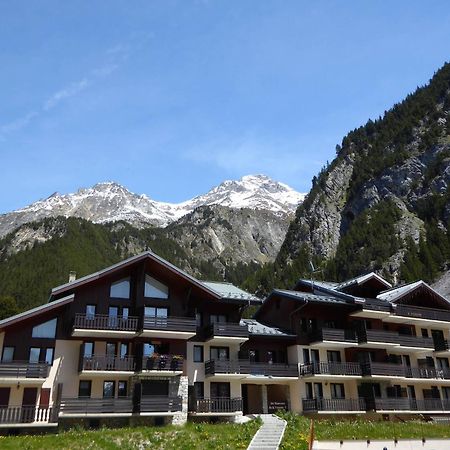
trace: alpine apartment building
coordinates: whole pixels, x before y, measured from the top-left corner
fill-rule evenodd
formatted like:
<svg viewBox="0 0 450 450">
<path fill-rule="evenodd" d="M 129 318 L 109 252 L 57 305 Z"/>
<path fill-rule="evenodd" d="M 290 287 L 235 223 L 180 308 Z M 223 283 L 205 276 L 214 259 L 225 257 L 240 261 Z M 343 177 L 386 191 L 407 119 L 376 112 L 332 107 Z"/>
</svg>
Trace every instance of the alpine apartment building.
<svg viewBox="0 0 450 450">
<path fill-rule="evenodd" d="M 263 301 L 229 283 L 201 282 L 149 251 L 80 279 L 71 278 L 69 282 L 52 290 L 48 303 L 0 322 L 0 425 L 3 429 L 50 427 L 81 422 L 94 426 L 104 423 L 183 423 L 189 418 L 232 418 L 244 414 L 271 412 L 284 408 L 303 414 L 428 415 L 450 414 L 450 302 L 422 281 L 395 288 L 378 275 L 371 273 L 340 284 L 300 279 L 293 290 L 275 290 Z M 242 319 L 243 310 L 254 305 L 260 306 L 252 319 Z"/>
</svg>

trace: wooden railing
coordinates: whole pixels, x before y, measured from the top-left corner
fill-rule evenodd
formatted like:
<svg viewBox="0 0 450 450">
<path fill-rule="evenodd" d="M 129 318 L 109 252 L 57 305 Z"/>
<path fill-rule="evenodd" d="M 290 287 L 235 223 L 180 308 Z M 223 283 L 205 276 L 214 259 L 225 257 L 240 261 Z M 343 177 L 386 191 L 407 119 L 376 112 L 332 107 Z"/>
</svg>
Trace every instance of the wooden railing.
<svg viewBox="0 0 450 450">
<path fill-rule="evenodd" d="M 61 400 L 60 413 L 62 415 L 90 415 L 112 413 L 132 413 L 133 409 L 133 402 L 131 397 L 123 397 L 121 398 L 64 398 Z"/>
<path fill-rule="evenodd" d="M 182 410 L 182 397 L 155 396 L 143 396 L 140 400 L 140 413 L 149 412 L 174 412 Z"/>
<path fill-rule="evenodd" d="M 250 374 L 250 360 L 226 360 L 214 359 L 205 362 L 205 375 L 213 375 L 218 373 L 223 374 Z"/>
<path fill-rule="evenodd" d="M 345 342 L 351 342 L 357 343 L 356 331 L 349 329 L 323 328 L 322 329 L 309 335 L 309 343 L 324 341 Z"/>
<path fill-rule="evenodd" d="M 405 366 L 405 376 L 408 378 L 433 379 L 450 379 L 450 369 L 446 368 L 439 369 L 432 367 L 413 367 Z"/>
<path fill-rule="evenodd" d="M 433 338 L 429 337 L 415 336 L 399 334 L 398 342 L 401 346 L 410 347 L 416 347 L 423 348 L 434 349 L 434 343 Z"/>
<path fill-rule="evenodd" d="M 300 374 L 304 376 L 321 375 L 319 374 L 328 375 L 337 375 L 358 376 L 362 376 L 362 371 L 360 363 L 348 362 L 317 362 L 313 363 L 302 364 L 300 367 Z"/>
<path fill-rule="evenodd" d="M 371 342 L 397 344 L 401 346 L 411 347 L 434 348 L 434 344 L 433 339 L 429 337 L 425 337 L 401 334 L 397 332 L 382 330 L 360 330 L 358 333 L 358 343 L 364 343 Z"/>
<path fill-rule="evenodd" d="M 298 377 L 299 375 L 298 365 L 296 364 L 272 363 L 250 362 L 250 373 L 251 375 L 287 377 Z"/>
<path fill-rule="evenodd" d="M 399 410 L 397 411 L 411 410 L 411 406 L 409 398 L 395 397 L 397 398 L 375 398 L 374 401 L 375 409 L 385 411 L 392 411 Z"/>
<path fill-rule="evenodd" d="M 371 376 L 375 375 L 382 376 L 392 376 L 405 377 L 405 367 L 403 364 L 387 363 L 371 362 L 361 363 L 362 371 L 363 375 Z"/>
<path fill-rule="evenodd" d="M 201 334 L 204 339 L 209 339 L 215 336 L 228 337 L 235 337 L 248 338 L 249 334 L 248 327 L 244 326 L 234 323 L 214 323 L 205 327 L 201 330 Z"/>
<path fill-rule="evenodd" d="M 394 311 L 395 315 L 413 318 L 426 319 L 430 320 L 443 321 L 450 322 L 450 311 L 442 309 L 429 308 L 413 306 L 401 305 L 397 305 Z"/>
<path fill-rule="evenodd" d="M 9 362 L 0 362 L 0 378 L 46 378 L 48 375 L 50 367 L 48 363 L 32 363 L 24 361 L 13 361 Z"/>
<path fill-rule="evenodd" d="M 195 410 L 198 413 L 231 413 L 235 412 L 242 411 L 243 407 L 242 398 L 213 398 L 209 399 L 200 399 L 196 401 Z"/>
<path fill-rule="evenodd" d="M 120 357 L 101 355 L 95 355 L 91 356 L 86 356 L 81 358 L 80 371 L 86 370 L 97 371 L 135 371 L 135 364 L 134 357 L 130 356 L 124 357 Z"/>
<path fill-rule="evenodd" d="M 328 411 L 326 412 L 361 411 L 365 411 L 366 407 L 365 400 L 361 398 L 357 399 L 337 399 L 318 398 L 314 399 L 302 399 L 302 403 L 303 411 L 305 412 Z"/>
<path fill-rule="evenodd" d="M 174 355 L 160 355 L 156 356 L 144 356 L 142 359 L 142 370 L 144 371 L 148 370 L 165 371 L 182 371 L 183 369 L 184 358 L 182 356 Z"/>
<path fill-rule="evenodd" d="M 77 313 L 75 316 L 73 329 L 111 330 L 124 331 L 136 331 L 138 326 L 138 317 L 117 317 L 113 316 L 96 314 L 94 315 L 88 315 L 84 313 Z"/>
<path fill-rule="evenodd" d="M 19 406 L 11 406 L 9 407 L 0 407 L 0 424 L 34 423 L 37 422 L 41 423 L 46 422 L 52 422 L 53 417 L 52 414 L 52 407 Z"/>
<path fill-rule="evenodd" d="M 177 317 L 172 316 L 168 317 L 162 317 L 144 316 L 143 323 L 143 329 L 153 329 L 169 331 L 191 332 L 195 332 L 197 327 L 195 318 Z"/>
</svg>

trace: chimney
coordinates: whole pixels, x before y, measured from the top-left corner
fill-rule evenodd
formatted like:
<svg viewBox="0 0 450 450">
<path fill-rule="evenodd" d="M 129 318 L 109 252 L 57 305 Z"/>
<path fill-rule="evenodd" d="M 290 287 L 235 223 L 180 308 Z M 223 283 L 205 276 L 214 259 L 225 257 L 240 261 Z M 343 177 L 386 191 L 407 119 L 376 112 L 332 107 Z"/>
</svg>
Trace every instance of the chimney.
<svg viewBox="0 0 450 450">
<path fill-rule="evenodd" d="M 69 274 L 69 283 L 71 283 L 75 281 L 76 279 L 76 272 L 74 271 L 70 271 Z"/>
</svg>

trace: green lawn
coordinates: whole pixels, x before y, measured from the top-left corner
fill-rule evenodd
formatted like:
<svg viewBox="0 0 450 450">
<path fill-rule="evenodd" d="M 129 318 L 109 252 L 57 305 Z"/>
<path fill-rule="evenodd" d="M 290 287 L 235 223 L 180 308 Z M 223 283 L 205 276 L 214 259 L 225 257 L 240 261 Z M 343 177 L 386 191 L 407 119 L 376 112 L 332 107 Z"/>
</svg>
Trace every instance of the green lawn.
<svg viewBox="0 0 450 450">
<path fill-rule="evenodd" d="M 436 424 L 419 421 L 397 422 L 373 421 L 355 418 L 346 420 L 317 420 L 314 422 L 315 434 L 315 438 L 319 440 L 387 439 L 418 438 L 450 438 L 450 426 L 447 424 Z M 307 440 L 309 436 L 310 420 L 306 417 L 288 413 L 280 413 L 279 415 L 287 420 L 288 424 L 281 447 L 280 445 L 281 450 L 302 450 L 307 449 Z"/>
<path fill-rule="evenodd" d="M 42 449 L 51 450 L 55 449 L 86 450 L 103 449 L 114 450 L 118 449 L 125 450 L 190 450 L 194 449 L 209 450 L 223 450 L 246 449 L 251 439 L 259 426 L 259 422 L 253 421 L 242 425 L 234 424 L 196 424 L 190 423 L 183 427 L 168 426 L 164 427 L 146 427 L 107 429 L 103 429 L 95 431 L 75 430 L 54 434 L 35 436 L 29 435 L 13 437 L 0 437 L 0 449 L 5 450 L 15 449 L 28 450 Z"/>
</svg>

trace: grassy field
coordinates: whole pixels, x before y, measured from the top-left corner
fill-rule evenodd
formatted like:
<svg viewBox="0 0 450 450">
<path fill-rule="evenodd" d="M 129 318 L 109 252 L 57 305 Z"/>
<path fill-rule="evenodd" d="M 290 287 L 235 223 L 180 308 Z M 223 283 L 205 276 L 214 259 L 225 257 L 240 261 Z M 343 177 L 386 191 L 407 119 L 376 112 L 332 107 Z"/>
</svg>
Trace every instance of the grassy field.
<svg viewBox="0 0 450 450">
<path fill-rule="evenodd" d="M 450 438 L 450 426 L 447 424 L 436 424 L 417 421 L 397 422 L 370 421 L 362 419 L 354 419 L 350 420 L 325 420 L 315 421 L 315 438 L 319 440 L 390 439 L 414 438 L 421 439 L 422 437 L 429 438 Z M 307 442 L 309 436 L 310 422 L 308 418 L 288 413 L 281 413 L 280 416 L 287 420 L 288 424 L 281 447 L 280 445 L 281 450 L 302 450 L 307 449 Z"/>
<path fill-rule="evenodd" d="M 36 436 L 29 435 L 12 437 L 0 437 L 0 450 L 35 450 L 39 449 L 54 450 L 58 449 L 85 450 L 105 449 L 110 450 L 190 450 L 194 449 L 209 450 L 225 450 L 246 449 L 251 439 L 259 426 L 259 422 L 253 421 L 242 425 L 232 424 L 194 424 L 190 423 L 183 427 L 146 427 L 111 429 L 104 429 L 93 431 L 81 430 L 74 430 L 61 433 Z"/>
</svg>

